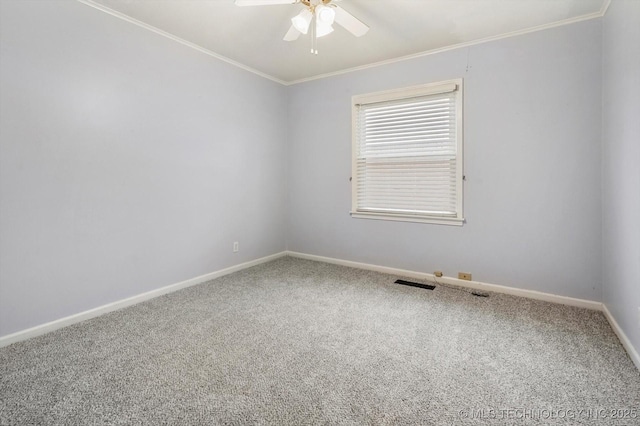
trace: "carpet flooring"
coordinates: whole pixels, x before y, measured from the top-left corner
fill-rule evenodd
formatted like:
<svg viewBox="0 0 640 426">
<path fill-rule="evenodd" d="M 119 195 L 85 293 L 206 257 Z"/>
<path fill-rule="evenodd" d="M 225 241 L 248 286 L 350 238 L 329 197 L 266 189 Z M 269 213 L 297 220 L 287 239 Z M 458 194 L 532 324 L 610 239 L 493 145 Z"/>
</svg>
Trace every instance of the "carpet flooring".
<svg viewBox="0 0 640 426">
<path fill-rule="evenodd" d="M 393 284 L 400 277 L 292 258 L 282 258 L 0 349 L 0 425 L 62 424 L 85 425 L 108 424 L 346 424 L 622 424 L 640 424 L 640 376 L 601 312 L 497 294 L 481 299 L 457 288 L 437 286 L 434 291 Z"/>
</svg>

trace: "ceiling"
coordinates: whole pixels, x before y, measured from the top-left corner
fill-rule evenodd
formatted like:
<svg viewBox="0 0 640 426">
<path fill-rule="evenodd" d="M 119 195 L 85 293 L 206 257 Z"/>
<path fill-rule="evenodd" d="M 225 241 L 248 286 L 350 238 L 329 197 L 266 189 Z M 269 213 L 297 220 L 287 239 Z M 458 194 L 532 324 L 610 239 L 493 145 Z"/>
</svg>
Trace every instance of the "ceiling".
<svg viewBox="0 0 640 426">
<path fill-rule="evenodd" d="M 368 65 L 532 30 L 602 16 L 610 0 L 341 0 L 339 5 L 368 25 L 371 30 L 359 39 L 337 25 L 333 33 L 318 39 L 318 55 L 310 54 L 310 37 L 303 35 L 294 43 L 281 40 L 291 24 L 290 19 L 302 10 L 301 4 L 246 7 L 237 7 L 232 0 L 79 0 L 151 29 L 155 29 L 223 59 L 227 59 L 253 71 L 285 84 L 293 83 Z"/>
</svg>

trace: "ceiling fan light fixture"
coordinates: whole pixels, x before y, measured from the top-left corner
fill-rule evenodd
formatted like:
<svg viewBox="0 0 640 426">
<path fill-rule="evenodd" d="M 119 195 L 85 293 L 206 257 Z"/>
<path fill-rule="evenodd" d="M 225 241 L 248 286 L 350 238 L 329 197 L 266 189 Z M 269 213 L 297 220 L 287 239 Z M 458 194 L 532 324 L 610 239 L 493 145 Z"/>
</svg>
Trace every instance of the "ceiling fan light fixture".
<svg viewBox="0 0 640 426">
<path fill-rule="evenodd" d="M 293 25 L 297 30 L 303 34 L 307 34 L 311 21 L 313 16 L 310 10 L 306 9 L 291 19 Z"/>
<path fill-rule="evenodd" d="M 236 6 L 249 6 L 291 4 L 304 6 L 303 10 L 291 19 L 292 24 L 282 39 L 289 42 L 297 40 L 301 34 L 311 34 L 311 54 L 318 54 L 317 44 L 317 38 L 325 36 L 334 31 L 333 24 L 336 23 L 344 28 L 356 37 L 360 37 L 367 33 L 369 27 L 351 14 L 336 4 L 337 0 L 235 0 Z"/>
<path fill-rule="evenodd" d="M 335 30 L 334 29 L 331 25 L 326 25 L 322 24 L 319 22 L 317 22 L 316 34 L 316 38 L 322 37 L 331 33 Z"/>
<path fill-rule="evenodd" d="M 318 25 L 326 26 L 330 26 L 334 23 L 335 19 L 336 12 L 335 12 L 334 8 L 326 6 L 321 4 L 317 6 L 315 10 L 316 14 L 317 20 Z"/>
</svg>

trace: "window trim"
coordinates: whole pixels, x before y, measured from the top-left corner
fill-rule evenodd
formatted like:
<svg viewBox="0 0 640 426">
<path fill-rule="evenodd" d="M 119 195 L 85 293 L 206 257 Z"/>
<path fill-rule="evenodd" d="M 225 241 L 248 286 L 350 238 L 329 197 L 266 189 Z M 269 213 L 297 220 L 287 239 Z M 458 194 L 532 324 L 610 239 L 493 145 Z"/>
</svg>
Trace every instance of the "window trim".
<svg viewBox="0 0 640 426">
<path fill-rule="evenodd" d="M 444 81 L 353 96 L 352 101 L 352 172 L 351 187 L 352 195 L 351 218 L 383 220 L 462 226 L 465 221 L 463 213 L 464 167 L 463 145 L 464 137 L 463 131 L 464 127 L 463 123 L 464 119 L 463 110 L 464 99 L 463 78 L 458 78 Z M 358 195 L 357 191 L 358 185 L 357 163 L 358 157 L 358 139 L 357 118 L 359 105 L 404 99 L 450 92 L 452 88 L 456 91 L 456 148 L 456 216 L 443 216 L 419 214 L 408 214 L 381 212 L 359 211 L 357 205 Z"/>
</svg>

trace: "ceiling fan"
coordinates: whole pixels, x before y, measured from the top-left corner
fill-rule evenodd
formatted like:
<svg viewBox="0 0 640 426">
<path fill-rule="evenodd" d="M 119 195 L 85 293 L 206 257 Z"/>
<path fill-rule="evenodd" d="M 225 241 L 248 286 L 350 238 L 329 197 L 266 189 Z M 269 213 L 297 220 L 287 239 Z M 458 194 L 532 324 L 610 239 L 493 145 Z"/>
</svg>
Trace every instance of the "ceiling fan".
<svg viewBox="0 0 640 426">
<path fill-rule="evenodd" d="M 368 32 L 369 27 L 351 14 L 336 4 L 339 0 L 235 0 L 236 6 L 255 6 L 289 4 L 300 4 L 306 7 L 300 13 L 291 19 L 292 24 L 282 40 L 289 41 L 293 41 L 298 39 L 301 34 L 306 34 L 311 30 L 311 40 L 312 42 L 311 53 L 318 54 L 316 43 L 316 38 L 324 36 L 333 32 L 333 24 L 337 23 L 355 36 L 360 37 Z"/>
</svg>

